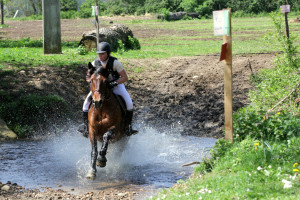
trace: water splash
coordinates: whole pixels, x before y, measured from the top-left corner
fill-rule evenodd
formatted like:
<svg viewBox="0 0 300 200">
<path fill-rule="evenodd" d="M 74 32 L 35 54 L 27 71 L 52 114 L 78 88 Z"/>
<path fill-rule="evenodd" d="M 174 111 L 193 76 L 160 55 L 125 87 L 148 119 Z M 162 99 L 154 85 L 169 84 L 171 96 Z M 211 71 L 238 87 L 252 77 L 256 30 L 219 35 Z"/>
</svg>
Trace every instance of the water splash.
<svg viewBox="0 0 300 200">
<path fill-rule="evenodd" d="M 56 187 L 58 184 L 69 187 L 85 189 L 97 189 L 105 187 L 112 187 L 121 183 L 140 185 L 150 185 L 157 188 L 162 187 L 170 187 L 178 180 L 187 177 L 192 171 L 193 167 L 180 167 L 184 164 L 195 161 L 201 161 L 202 158 L 208 155 L 208 150 L 215 144 L 215 139 L 211 138 L 203 138 L 188 136 L 182 136 L 176 132 L 176 127 L 168 128 L 162 131 L 142 124 L 139 128 L 139 133 L 119 142 L 113 144 L 109 144 L 107 157 L 108 161 L 106 168 L 98 168 L 97 177 L 94 181 L 87 180 L 85 176 L 90 166 L 90 152 L 91 148 L 89 140 L 78 134 L 75 129 L 76 126 L 72 126 L 64 134 L 44 140 L 22 141 L 0 143 L 1 148 L 0 155 L 0 177 L 2 182 L 11 181 L 27 187 L 34 187 L 45 186 Z"/>
</svg>

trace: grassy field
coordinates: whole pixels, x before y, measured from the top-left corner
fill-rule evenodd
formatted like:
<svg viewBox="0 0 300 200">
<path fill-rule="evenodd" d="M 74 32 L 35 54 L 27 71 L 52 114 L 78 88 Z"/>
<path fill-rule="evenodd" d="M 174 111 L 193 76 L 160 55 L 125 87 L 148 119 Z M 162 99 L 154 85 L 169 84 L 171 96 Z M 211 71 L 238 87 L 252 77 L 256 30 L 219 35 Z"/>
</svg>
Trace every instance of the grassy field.
<svg viewBox="0 0 300 200">
<path fill-rule="evenodd" d="M 139 40 L 141 44 L 141 50 L 132 50 L 124 52 L 115 52 L 114 54 L 119 58 L 133 58 L 137 59 L 144 58 L 168 58 L 174 56 L 189 56 L 213 54 L 219 54 L 223 40 L 222 36 L 213 36 L 213 23 L 212 19 L 200 20 L 185 20 L 169 22 L 152 19 L 150 20 L 120 20 L 116 22 L 124 24 L 131 28 L 134 34 Z M 28 47 L 25 43 L 23 46 L 18 43 L 14 46 L 7 48 L 2 44 L 5 40 L 0 40 L 0 62 L 1 66 L 7 64 L 18 67 L 23 66 L 35 66 L 49 64 L 53 66 L 73 65 L 80 64 L 85 64 L 96 56 L 93 52 L 84 55 L 80 55 L 80 51 L 75 47 L 80 39 L 80 34 L 76 33 L 78 36 L 78 41 L 73 41 L 73 47 L 63 46 L 63 54 L 59 55 L 51 55 L 43 56 L 42 41 L 38 40 L 36 47 Z M 272 22 L 270 17 L 259 17 L 255 18 L 232 18 L 232 43 L 233 55 L 238 54 L 245 54 L 275 52 L 280 51 L 277 47 L 275 39 L 271 42 L 264 39 L 265 34 L 274 30 Z M 290 36 L 300 36 L 300 23 L 290 23 Z M 300 44 L 299 37 L 295 41 L 296 46 Z M 108 21 L 103 20 L 102 25 L 108 25 Z"/>
</svg>

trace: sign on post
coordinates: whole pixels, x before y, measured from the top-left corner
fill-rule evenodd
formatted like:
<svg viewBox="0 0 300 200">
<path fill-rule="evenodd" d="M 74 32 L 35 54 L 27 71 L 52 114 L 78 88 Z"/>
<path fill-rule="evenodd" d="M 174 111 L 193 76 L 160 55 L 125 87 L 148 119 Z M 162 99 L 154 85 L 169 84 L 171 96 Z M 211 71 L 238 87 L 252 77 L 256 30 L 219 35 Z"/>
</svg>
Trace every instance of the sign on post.
<svg viewBox="0 0 300 200">
<path fill-rule="evenodd" d="M 283 6 L 280 6 L 282 14 L 283 13 L 289 13 L 290 11 L 290 5 L 282 5 Z"/>
<path fill-rule="evenodd" d="M 229 14 L 229 10 L 222 10 L 220 11 L 213 11 L 214 30 L 214 35 L 217 36 L 230 35 L 230 29 Z"/>
<path fill-rule="evenodd" d="M 280 6 L 282 14 L 283 12 L 285 16 L 285 20 L 286 30 L 287 38 L 289 38 L 289 32 L 288 19 L 287 15 L 290 11 L 290 5 L 284 5 Z"/>
<path fill-rule="evenodd" d="M 232 108 L 232 49 L 231 26 L 231 9 L 225 9 L 227 10 L 213 11 L 214 31 L 214 36 L 219 36 L 223 35 L 223 42 L 221 50 L 220 61 L 223 60 L 225 61 L 224 70 L 224 101 L 225 123 L 225 139 L 233 143 L 233 121 L 232 117 L 233 113 Z"/>
</svg>

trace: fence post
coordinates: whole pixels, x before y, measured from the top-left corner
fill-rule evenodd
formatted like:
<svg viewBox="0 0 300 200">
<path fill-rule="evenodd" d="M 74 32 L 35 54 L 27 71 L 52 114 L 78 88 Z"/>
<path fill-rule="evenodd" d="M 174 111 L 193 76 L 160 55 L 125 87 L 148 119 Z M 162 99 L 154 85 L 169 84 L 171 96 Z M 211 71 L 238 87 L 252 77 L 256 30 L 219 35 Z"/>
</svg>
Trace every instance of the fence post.
<svg viewBox="0 0 300 200">
<path fill-rule="evenodd" d="M 44 54 L 58 54 L 62 53 L 61 42 L 61 34 L 60 13 L 60 1 L 58 0 L 42 0 L 43 6 L 43 46 Z"/>
</svg>

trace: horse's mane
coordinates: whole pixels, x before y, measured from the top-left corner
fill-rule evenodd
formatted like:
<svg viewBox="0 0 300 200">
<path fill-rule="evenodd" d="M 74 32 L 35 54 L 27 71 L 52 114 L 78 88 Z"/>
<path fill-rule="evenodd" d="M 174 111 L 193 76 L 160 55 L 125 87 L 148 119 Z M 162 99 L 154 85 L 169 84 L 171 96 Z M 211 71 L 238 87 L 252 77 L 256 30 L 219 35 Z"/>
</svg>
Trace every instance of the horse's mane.
<svg viewBox="0 0 300 200">
<path fill-rule="evenodd" d="M 108 78 L 109 74 L 108 70 L 102 66 L 100 67 L 99 67 L 96 69 L 94 74 L 99 74 L 105 77 L 106 78 Z"/>
</svg>

